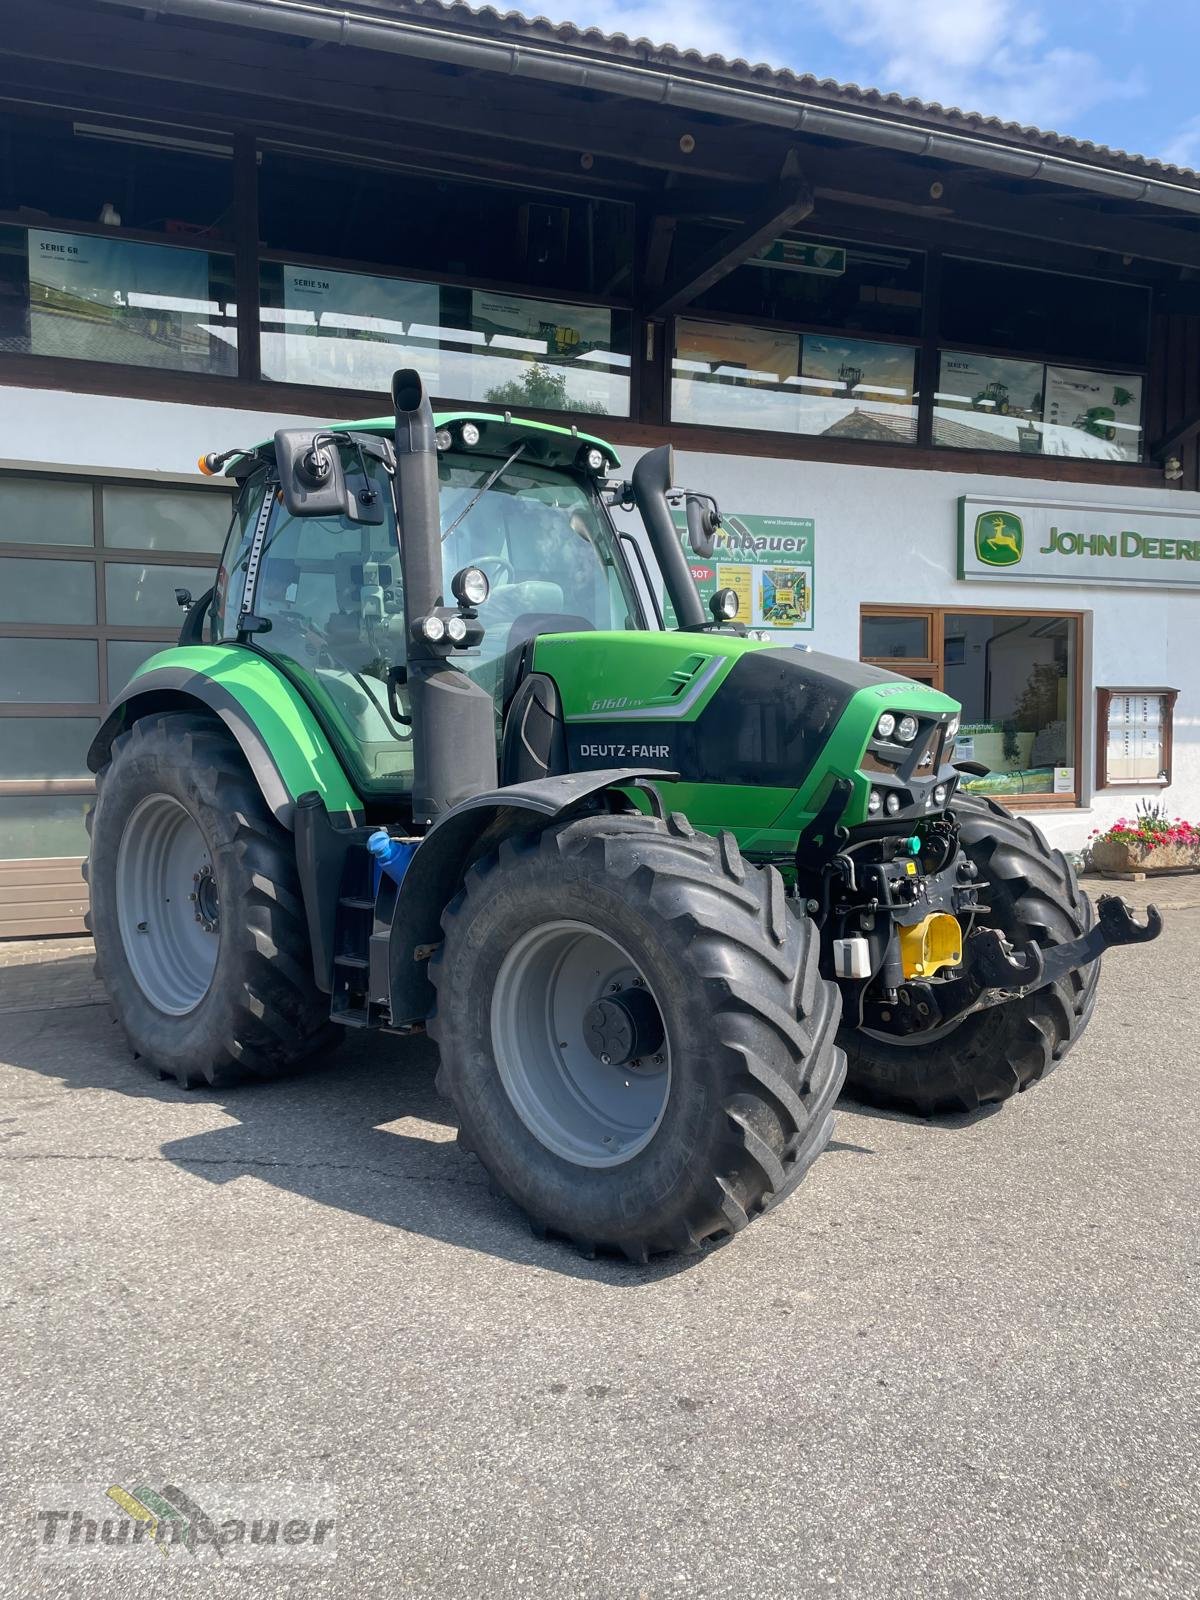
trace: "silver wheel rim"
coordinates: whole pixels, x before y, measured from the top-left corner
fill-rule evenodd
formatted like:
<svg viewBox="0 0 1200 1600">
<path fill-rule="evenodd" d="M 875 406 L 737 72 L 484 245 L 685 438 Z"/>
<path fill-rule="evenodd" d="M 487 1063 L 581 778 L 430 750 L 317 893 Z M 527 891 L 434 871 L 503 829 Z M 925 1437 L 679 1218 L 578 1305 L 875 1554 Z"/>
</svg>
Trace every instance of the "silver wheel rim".
<svg viewBox="0 0 1200 1600">
<path fill-rule="evenodd" d="M 181 803 L 165 794 L 155 794 L 142 799 L 127 818 L 119 846 L 116 873 L 116 907 L 120 933 L 128 964 L 140 988 L 157 1010 L 180 1017 L 194 1010 L 211 986 L 218 953 L 220 908 L 210 852 L 198 824 Z"/>
<path fill-rule="evenodd" d="M 664 1038 L 656 1050 L 623 1066 L 597 1058 L 585 1037 L 585 1016 L 596 1002 L 636 987 L 652 995 L 637 964 L 617 942 L 580 922 L 563 920 L 543 925 L 522 935 L 505 957 L 496 979 L 491 1006 L 492 1049 L 503 1088 L 522 1122 L 544 1147 L 568 1162 L 588 1168 L 614 1167 L 629 1161 L 649 1144 L 663 1119 L 672 1081 L 669 1040 Z"/>
</svg>

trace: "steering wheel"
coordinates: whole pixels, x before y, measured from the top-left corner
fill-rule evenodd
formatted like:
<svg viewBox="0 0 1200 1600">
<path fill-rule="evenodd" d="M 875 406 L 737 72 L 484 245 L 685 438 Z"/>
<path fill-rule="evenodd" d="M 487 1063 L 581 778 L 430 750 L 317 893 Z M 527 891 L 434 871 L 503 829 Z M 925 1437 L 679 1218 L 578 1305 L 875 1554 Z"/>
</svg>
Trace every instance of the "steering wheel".
<svg viewBox="0 0 1200 1600">
<path fill-rule="evenodd" d="M 476 559 L 471 563 L 485 572 L 491 587 L 495 587 L 498 582 L 515 582 L 515 571 L 511 563 L 505 558 L 497 556 L 484 556 Z M 502 578 L 499 573 L 493 575 L 492 568 L 501 568 L 507 576 Z"/>
</svg>

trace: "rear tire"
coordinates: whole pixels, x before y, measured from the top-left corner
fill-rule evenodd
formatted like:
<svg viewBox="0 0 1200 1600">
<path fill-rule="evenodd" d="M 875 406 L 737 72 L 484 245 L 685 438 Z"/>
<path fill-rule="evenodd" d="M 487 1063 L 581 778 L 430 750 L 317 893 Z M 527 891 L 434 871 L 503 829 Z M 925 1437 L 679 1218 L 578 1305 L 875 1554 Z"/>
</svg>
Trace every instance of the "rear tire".
<svg viewBox="0 0 1200 1600">
<path fill-rule="evenodd" d="M 291 838 L 273 819 L 235 744 L 219 723 L 201 714 L 171 713 L 141 719 L 114 740 L 110 760 L 97 775 L 97 800 L 87 820 L 92 846 L 84 871 L 91 890 L 90 926 L 96 942 L 97 970 L 134 1053 L 185 1087 L 219 1086 L 271 1077 L 336 1044 L 341 1032 L 328 1022 L 328 1000 L 314 986 L 308 935 Z"/>
<path fill-rule="evenodd" d="M 848 1057 L 847 1089 L 862 1101 L 927 1116 L 976 1110 L 982 1103 L 999 1102 L 1040 1082 L 1066 1056 L 1084 1030 L 1094 1008 L 1100 969 L 1100 960 L 1045 989 L 968 1016 L 961 1024 L 926 1044 L 893 1044 L 859 1030 L 845 1030 L 842 1041 Z M 962 848 L 987 886 L 981 897 L 993 910 L 981 921 L 998 928 L 1016 946 L 1032 940 L 1045 947 L 1072 940 L 1093 927 L 1094 911 L 1064 854 L 1050 847 L 1033 824 L 985 797 L 962 795 L 952 803 Z"/>
<path fill-rule="evenodd" d="M 731 835 L 699 835 L 682 817 L 590 816 L 511 839 L 469 869 L 463 889 L 443 913 L 444 942 L 430 964 L 438 1005 L 428 1025 L 442 1056 L 438 1085 L 458 1110 L 463 1144 L 477 1155 L 498 1187 L 524 1209 L 536 1231 L 563 1235 L 589 1254 L 602 1247 L 641 1262 L 654 1253 L 695 1250 L 742 1227 L 791 1191 L 831 1136 L 834 1104 L 846 1069 L 835 1040 L 841 995 L 818 971 L 819 941 L 813 924 L 786 899 L 779 874 L 744 863 Z M 651 996 L 658 1012 L 626 1067 L 587 1053 L 582 1020 L 599 995 L 632 984 Z"/>
</svg>

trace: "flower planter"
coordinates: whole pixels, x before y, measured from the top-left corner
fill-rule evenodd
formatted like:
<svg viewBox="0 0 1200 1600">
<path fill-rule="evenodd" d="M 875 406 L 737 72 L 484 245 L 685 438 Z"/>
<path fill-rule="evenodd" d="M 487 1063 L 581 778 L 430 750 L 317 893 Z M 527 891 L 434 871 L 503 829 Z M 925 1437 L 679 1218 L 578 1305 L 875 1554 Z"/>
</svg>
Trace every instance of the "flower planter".
<svg viewBox="0 0 1200 1600">
<path fill-rule="evenodd" d="M 1140 873 L 1149 875 L 1200 871 L 1200 845 L 1169 842 L 1148 847 L 1144 844 L 1116 839 L 1099 839 L 1091 846 L 1091 861 L 1094 869 L 1106 875 Z"/>
</svg>

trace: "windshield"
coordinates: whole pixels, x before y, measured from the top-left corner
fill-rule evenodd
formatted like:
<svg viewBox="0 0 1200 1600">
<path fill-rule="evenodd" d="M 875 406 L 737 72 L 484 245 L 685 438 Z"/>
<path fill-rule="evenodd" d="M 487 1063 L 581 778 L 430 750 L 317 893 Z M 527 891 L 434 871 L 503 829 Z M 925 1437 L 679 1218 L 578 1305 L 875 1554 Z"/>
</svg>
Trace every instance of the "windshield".
<svg viewBox="0 0 1200 1600">
<path fill-rule="evenodd" d="M 493 590 L 479 614 L 486 627 L 493 630 L 504 615 L 521 610 L 555 614 L 572 620 L 561 625 L 620 630 L 642 625 L 634 588 L 615 550 L 615 536 L 595 497 L 581 481 L 519 458 L 511 462 L 494 484 L 479 492 L 502 461 L 443 457 L 439 463 L 442 528 L 453 530 L 443 540 L 443 574 L 447 589 L 453 574 L 466 565 L 479 565 L 487 574 Z"/>
<path fill-rule="evenodd" d="M 253 609 L 271 625 L 255 637 L 255 647 L 286 662 L 336 731 L 361 784 L 406 784 L 412 775 L 411 727 L 394 713 L 404 705 L 403 687 L 390 694 L 388 676 L 405 664 L 407 624 L 391 500 L 384 469 L 372 459 L 366 468 L 387 509 L 387 521 L 371 526 L 342 517 L 293 518 L 274 495 L 259 566 Z M 538 632 L 638 628 L 644 625 L 633 584 L 620 559 L 613 530 L 594 493 L 583 481 L 516 457 L 489 486 L 488 480 L 507 458 L 448 454 L 439 458 L 443 586 L 449 604 L 451 578 L 464 566 L 480 566 L 492 587 L 478 614 L 486 632 L 478 649 L 451 654 L 449 662 L 487 688 L 501 717 L 507 680 L 522 647 Z M 213 615 L 217 638 L 236 638 L 247 564 L 264 492 L 265 472 L 245 485 L 223 562 Z"/>
</svg>

